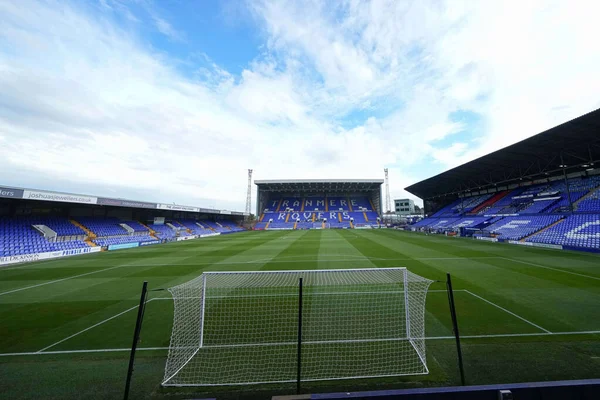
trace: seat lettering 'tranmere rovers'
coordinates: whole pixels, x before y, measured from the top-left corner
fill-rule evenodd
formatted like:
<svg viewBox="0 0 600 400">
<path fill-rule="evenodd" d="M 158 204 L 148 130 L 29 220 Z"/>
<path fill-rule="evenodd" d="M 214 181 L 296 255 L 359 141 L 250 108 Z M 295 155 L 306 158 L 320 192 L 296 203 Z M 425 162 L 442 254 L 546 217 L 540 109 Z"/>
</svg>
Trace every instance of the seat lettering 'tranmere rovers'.
<svg viewBox="0 0 600 400">
<path fill-rule="evenodd" d="M 339 212 L 305 212 L 301 213 L 291 213 L 289 220 L 291 221 L 312 219 L 314 214 L 316 220 L 323 220 L 325 217 L 329 220 L 337 220 Z M 287 217 L 288 213 L 278 213 L 277 221 L 285 221 Z M 349 220 L 350 216 L 348 212 L 342 212 L 342 219 Z"/>
</svg>

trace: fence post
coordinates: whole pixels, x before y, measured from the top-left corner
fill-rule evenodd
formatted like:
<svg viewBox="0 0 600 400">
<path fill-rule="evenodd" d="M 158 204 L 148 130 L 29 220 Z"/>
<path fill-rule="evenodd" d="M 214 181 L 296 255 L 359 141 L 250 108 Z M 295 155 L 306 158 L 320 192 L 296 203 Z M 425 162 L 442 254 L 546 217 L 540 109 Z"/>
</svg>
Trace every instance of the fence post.
<svg viewBox="0 0 600 400">
<path fill-rule="evenodd" d="M 144 280 L 141 294 L 136 323 L 131 351 L 130 356 L 129 365 L 127 374 L 125 391 L 124 396 L 124 400 L 127 400 L 129 395 L 131 381 L 134 365 L 135 353 L 139 339 L 145 307 L 147 291 L 147 286 L 148 282 Z"/>
<path fill-rule="evenodd" d="M 461 380 L 461 383 L 464 387 L 465 383 L 465 380 L 463 363 L 459 331 L 456 312 L 453 293 L 451 277 L 449 273 L 447 273 L 447 289 L 450 309 L 456 343 L 458 359 L 459 368 Z"/>
<path fill-rule="evenodd" d="M 301 360 L 302 338 L 302 318 L 303 296 L 303 278 L 301 277 L 299 278 L 298 307 L 298 324 L 297 347 L 297 394 L 300 394 L 301 388 Z"/>
</svg>

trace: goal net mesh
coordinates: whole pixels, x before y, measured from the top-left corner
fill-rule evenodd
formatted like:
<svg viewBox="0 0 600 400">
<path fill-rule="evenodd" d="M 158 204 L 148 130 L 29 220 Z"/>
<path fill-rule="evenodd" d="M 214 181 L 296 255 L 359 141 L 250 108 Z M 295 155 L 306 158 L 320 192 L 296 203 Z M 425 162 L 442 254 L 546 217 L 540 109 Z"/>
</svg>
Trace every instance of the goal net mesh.
<svg viewBox="0 0 600 400">
<path fill-rule="evenodd" d="M 298 360 L 299 278 L 303 280 L 301 344 L 301 381 L 308 381 L 427 374 L 424 336 L 424 318 L 426 294 L 431 281 L 410 272 L 404 268 L 373 268 L 375 269 L 253 272 L 208 272 L 193 280 L 169 289 L 174 299 L 174 321 L 163 386 L 204 386 L 296 382 Z"/>
</svg>

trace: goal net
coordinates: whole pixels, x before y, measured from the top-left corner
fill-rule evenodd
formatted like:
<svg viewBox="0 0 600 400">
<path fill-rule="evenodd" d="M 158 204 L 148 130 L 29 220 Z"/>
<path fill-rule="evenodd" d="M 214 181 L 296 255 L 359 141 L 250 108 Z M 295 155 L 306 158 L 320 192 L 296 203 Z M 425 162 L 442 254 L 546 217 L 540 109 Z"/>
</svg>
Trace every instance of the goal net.
<svg viewBox="0 0 600 400">
<path fill-rule="evenodd" d="M 426 294 L 431 281 L 402 268 L 375 268 L 347 270 L 229 272 L 206 272 L 196 279 L 169 289 L 174 299 L 174 321 L 163 386 L 208 386 L 296 382 L 298 362 L 301 366 L 301 381 L 308 381 L 427 374 L 424 334 L 424 318 Z"/>
</svg>

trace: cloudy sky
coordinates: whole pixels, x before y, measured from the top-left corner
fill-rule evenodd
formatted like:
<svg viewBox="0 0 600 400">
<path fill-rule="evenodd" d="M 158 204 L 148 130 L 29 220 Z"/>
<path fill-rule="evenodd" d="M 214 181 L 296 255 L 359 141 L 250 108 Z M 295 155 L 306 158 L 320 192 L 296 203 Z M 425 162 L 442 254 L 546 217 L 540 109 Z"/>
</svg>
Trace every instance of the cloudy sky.
<svg viewBox="0 0 600 400">
<path fill-rule="evenodd" d="M 403 187 L 600 107 L 600 1 L 440 1 L 284 1 L 90 0 L 58 1 L 0 0 L 0 184 L 240 210 L 244 208 L 247 168 L 254 168 L 256 179 L 315 178 L 383 178 L 382 168 L 389 167 L 392 197 L 406 196 Z"/>
</svg>

